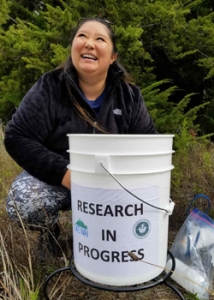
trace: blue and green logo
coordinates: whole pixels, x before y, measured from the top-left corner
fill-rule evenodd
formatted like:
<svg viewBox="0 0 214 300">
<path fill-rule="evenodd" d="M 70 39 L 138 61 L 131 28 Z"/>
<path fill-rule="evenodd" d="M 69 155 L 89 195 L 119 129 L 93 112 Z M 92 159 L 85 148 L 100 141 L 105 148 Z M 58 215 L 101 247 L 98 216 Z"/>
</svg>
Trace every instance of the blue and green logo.
<svg viewBox="0 0 214 300">
<path fill-rule="evenodd" d="M 82 235 L 88 237 L 88 228 L 80 218 L 75 224 L 75 230 L 77 233 Z"/>
<path fill-rule="evenodd" d="M 142 219 L 135 223 L 134 227 L 133 228 L 133 232 L 135 236 L 136 237 L 140 239 L 142 239 L 148 236 L 151 230 L 151 225 L 149 221 L 150 220 L 144 219 Z"/>
</svg>

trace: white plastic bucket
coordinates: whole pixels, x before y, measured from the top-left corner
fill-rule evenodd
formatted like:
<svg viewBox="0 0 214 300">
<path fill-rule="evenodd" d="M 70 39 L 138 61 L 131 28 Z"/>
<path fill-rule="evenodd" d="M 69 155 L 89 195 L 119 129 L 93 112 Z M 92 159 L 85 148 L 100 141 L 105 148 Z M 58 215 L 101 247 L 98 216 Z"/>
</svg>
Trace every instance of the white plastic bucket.
<svg viewBox="0 0 214 300">
<path fill-rule="evenodd" d="M 168 236 L 168 220 L 175 204 L 170 199 L 170 184 L 172 165 L 171 166 L 172 154 L 173 135 L 114 135 L 102 134 L 98 135 L 74 134 L 69 134 L 69 145 L 70 163 L 68 167 L 71 171 L 72 185 L 71 191 L 72 197 L 72 211 L 74 259 L 75 265 L 80 274 L 97 283 L 117 286 L 139 284 L 150 280 L 158 276 L 163 270 L 166 264 Z M 129 255 L 130 251 L 143 261 L 134 261 Z M 139 200 L 140 199 L 147 202 L 150 206 Z M 138 199 L 133 196 L 129 192 L 133 193 Z"/>
</svg>

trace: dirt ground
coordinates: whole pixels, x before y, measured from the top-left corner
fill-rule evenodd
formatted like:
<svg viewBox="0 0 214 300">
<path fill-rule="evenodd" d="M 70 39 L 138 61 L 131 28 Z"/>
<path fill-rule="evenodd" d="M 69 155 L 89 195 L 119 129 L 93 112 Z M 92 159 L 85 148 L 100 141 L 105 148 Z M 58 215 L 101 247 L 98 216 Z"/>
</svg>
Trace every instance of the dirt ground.
<svg viewBox="0 0 214 300">
<path fill-rule="evenodd" d="M 59 295 L 57 292 L 54 296 L 53 291 L 51 292 L 48 285 L 47 289 L 47 293 L 51 300 L 60 300 L 58 299 L 69 300 L 67 299 L 74 300 L 127 300 L 139 300 L 158 299 L 167 300 L 182 299 L 170 288 L 164 284 L 161 284 L 151 288 L 144 290 L 135 291 L 129 292 L 118 292 L 106 291 L 90 287 L 90 286 L 86 285 L 79 280 L 74 277 L 69 273 L 63 275 L 66 282 L 66 286 L 64 285 L 65 290 L 61 299 Z M 189 298 L 181 288 L 179 288 L 180 293 L 183 294 L 183 299 L 195 299 L 193 298 Z M 174 283 L 169 280 L 169 283 L 174 284 Z M 50 282 L 50 287 L 52 283 L 54 282 Z"/>
<path fill-rule="evenodd" d="M 99 287 L 97 288 L 92 287 L 86 284 L 80 279 L 76 278 L 70 270 L 60 272 L 55 274 L 50 280 L 46 282 L 47 284 L 44 290 L 47 298 L 48 296 L 50 300 L 87 300 L 143 300 L 158 299 L 167 300 L 186 299 L 184 300 L 198 299 L 187 292 L 173 281 L 169 278 L 165 283 L 161 283 L 157 285 L 147 289 L 143 289 L 143 285 L 139 286 L 132 287 L 134 290 L 128 292 L 124 291 L 120 292 L 103 290 L 101 286 L 97 285 Z M 176 226 L 175 228 L 172 223 L 169 227 L 168 240 L 168 247 L 170 248 L 178 231 Z M 173 285 L 177 289 L 180 296 L 171 288 L 167 284 Z M 153 285 L 155 284 L 154 280 L 146 283 L 144 285 Z M 209 300 L 214 300 L 214 296 L 210 295 Z M 162 273 L 158 278 L 162 278 L 166 273 Z M 137 288 L 140 290 L 136 290 Z"/>
<path fill-rule="evenodd" d="M 57 300 L 61 299 L 66 300 L 118 300 L 143 300 L 158 299 L 167 300 L 186 299 L 184 300 L 199 299 L 194 297 L 187 292 L 173 281 L 169 278 L 166 283 L 161 283 L 157 285 L 150 288 L 144 289 L 140 289 L 144 285 L 132 287 L 134 288 L 139 287 L 140 290 L 130 291 L 128 292 L 124 291 L 120 292 L 112 291 L 106 291 L 102 289 L 92 287 L 86 284 L 79 279 L 74 276 L 70 270 L 67 270 L 54 275 L 47 283 L 47 286 L 45 290 L 49 299 L 53 300 Z M 175 287 L 180 295 L 177 294 L 173 289 L 168 286 L 168 284 Z M 147 285 L 152 285 L 156 282 L 151 281 L 144 284 Z M 209 300 L 214 300 L 214 296 L 210 295 Z M 163 278 L 164 274 L 163 272 L 158 278 Z M 57 293 L 57 288 L 60 290 Z"/>
</svg>

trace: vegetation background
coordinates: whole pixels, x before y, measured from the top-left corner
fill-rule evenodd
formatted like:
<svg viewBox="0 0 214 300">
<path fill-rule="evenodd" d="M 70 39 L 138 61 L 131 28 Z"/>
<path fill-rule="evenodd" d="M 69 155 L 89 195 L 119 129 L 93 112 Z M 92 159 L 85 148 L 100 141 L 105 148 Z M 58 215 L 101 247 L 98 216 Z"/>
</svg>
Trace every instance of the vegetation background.
<svg viewBox="0 0 214 300">
<path fill-rule="evenodd" d="M 0 142 L 0 215 L 0 298 L 5 299 L 15 299 L 27 300 L 42 299 L 41 288 L 45 276 L 59 267 L 66 265 L 69 251 L 65 251 L 63 261 L 48 257 L 45 266 L 37 258 L 37 233 L 28 232 L 24 227 L 18 229 L 7 217 L 5 211 L 5 200 L 12 181 L 20 169 L 7 154 L 3 146 L 4 129 L 25 94 L 42 74 L 54 68 L 64 61 L 68 54 L 68 47 L 71 28 L 77 24 L 78 19 L 90 16 L 107 19 L 114 23 L 114 27 L 118 42 L 117 46 L 120 60 L 132 76 L 135 83 L 140 87 L 150 112 L 160 133 L 175 134 L 173 162 L 175 168 L 172 172 L 171 189 L 171 197 L 176 204 L 173 215 L 170 219 L 169 234 L 169 247 L 185 218 L 185 213 L 190 200 L 198 193 L 205 193 L 213 201 L 214 197 L 213 184 L 214 149 L 212 138 L 214 131 L 214 6 L 213 0 L 86 0 L 48 0 L 38 1 L 16 0 L 0 0 Z M 174 299 L 177 297 L 161 287 L 143 293 L 119 294 L 98 292 L 73 281 L 69 299 L 147 299 L 152 296 L 156 299 Z M 70 234 L 70 215 L 61 218 L 65 240 Z M 187 294 L 185 299 L 197 299 L 197 297 Z M 203 210 L 204 202 L 198 202 L 197 206 Z M 213 219 L 214 213 L 213 207 L 209 214 Z"/>
</svg>

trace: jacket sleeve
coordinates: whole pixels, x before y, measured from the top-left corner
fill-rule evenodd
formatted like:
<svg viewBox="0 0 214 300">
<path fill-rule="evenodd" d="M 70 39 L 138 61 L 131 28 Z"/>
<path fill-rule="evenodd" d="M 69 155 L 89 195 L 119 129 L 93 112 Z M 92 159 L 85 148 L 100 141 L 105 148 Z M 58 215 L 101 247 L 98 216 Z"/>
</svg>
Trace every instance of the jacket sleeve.
<svg viewBox="0 0 214 300">
<path fill-rule="evenodd" d="M 139 88 L 135 86 L 134 88 L 132 85 L 133 90 L 132 91 L 134 95 L 133 96 L 133 103 L 132 108 L 131 121 L 129 129 L 129 133 L 140 134 L 156 134 L 158 133 L 155 127 L 155 125 L 149 113 L 144 100 L 142 96 Z"/>
<path fill-rule="evenodd" d="M 54 126 L 55 118 L 55 98 L 59 93 L 59 89 L 54 78 L 50 73 L 46 73 L 36 82 L 23 99 L 8 125 L 6 129 L 4 142 L 7 151 L 10 155 L 19 165 L 33 176 L 47 183 L 55 185 L 60 185 L 63 177 L 67 169 L 68 161 L 61 156 L 47 149 L 45 145 L 45 141 L 52 130 Z"/>
</svg>

